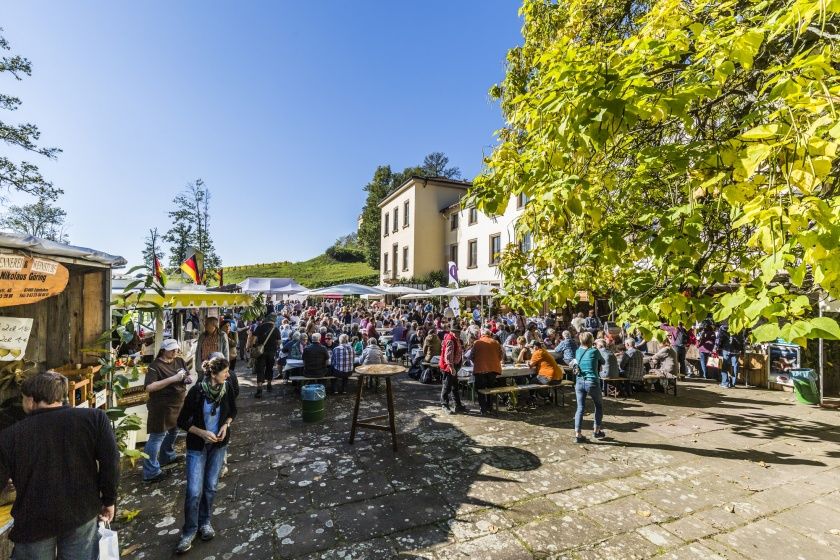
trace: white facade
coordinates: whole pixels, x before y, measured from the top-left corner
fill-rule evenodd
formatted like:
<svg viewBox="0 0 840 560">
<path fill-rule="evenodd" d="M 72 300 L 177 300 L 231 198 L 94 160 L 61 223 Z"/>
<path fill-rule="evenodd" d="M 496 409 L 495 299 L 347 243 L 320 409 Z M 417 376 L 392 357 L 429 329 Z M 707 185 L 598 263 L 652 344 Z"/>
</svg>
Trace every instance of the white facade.
<svg viewBox="0 0 840 560">
<path fill-rule="evenodd" d="M 513 198 L 502 216 L 489 217 L 473 208 L 461 208 L 461 201 L 471 183 L 466 182 L 413 177 L 380 203 L 381 215 L 380 277 L 382 284 L 421 277 L 433 272 L 446 270 L 448 261 L 453 260 L 458 264 L 460 280 L 472 283 L 487 283 L 499 286 L 504 285 L 497 266 L 499 253 L 510 243 L 515 243 L 515 224 L 523 209 L 525 200 L 522 196 Z"/>
</svg>

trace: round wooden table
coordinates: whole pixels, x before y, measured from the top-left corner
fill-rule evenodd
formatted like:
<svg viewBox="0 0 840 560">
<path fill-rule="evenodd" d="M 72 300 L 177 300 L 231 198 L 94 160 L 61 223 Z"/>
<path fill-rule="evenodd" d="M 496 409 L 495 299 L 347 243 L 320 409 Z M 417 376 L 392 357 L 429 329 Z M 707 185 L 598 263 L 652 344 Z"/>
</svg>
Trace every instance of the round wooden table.
<svg viewBox="0 0 840 560">
<path fill-rule="evenodd" d="M 396 436 L 394 403 L 391 378 L 406 371 L 403 366 L 388 364 L 371 364 L 356 367 L 355 372 L 358 377 L 358 386 L 351 427 L 349 443 L 353 444 L 357 428 L 364 428 L 376 430 L 391 431 L 393 448 L 394 452 L 398 449 Z M 360 419 L 358 417 L 365 376 L 385 379 L 388 415 L 384 415 Z M 388 426 L 371 423 L 372 422 L 386 419 L 390 420 Z"/>
</svg>

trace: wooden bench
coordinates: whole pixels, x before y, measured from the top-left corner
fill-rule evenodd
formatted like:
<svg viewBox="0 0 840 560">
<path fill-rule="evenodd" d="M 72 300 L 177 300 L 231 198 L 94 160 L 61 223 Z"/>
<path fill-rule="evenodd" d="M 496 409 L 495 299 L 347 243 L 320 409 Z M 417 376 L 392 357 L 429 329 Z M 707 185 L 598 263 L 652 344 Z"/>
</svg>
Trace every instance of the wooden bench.
<svg viewBox="0 0 840 560">
<path fill-rule="evenodd" d="M 602 383 L 604 390 L 604 396 L 614 396 L 609 394 L 610 390 L 611 384 L 615 383 L 628 385 L 632 381 L 630 378 L 620 377 L 611 377 L 607 378 L 601 378 Z M 624 391 L 619 387 L 614 387 L 615 391 L 615 396 L 620 396 L 623 392 L 624 394 L 622 398 L 626 398 L 626 391 Z"/>
<path fill-rule="evenodd" d="M 574 384 L 565 380 L 558 384 L 547 385 L 541 384 L 511 385 L 482 389 L 478 389 L 478 393 L 487 396 L 506 394 L 514 395 L 522 391 L 539 390 L 548 390 L 553 393 L 555 406 L 561 406 L 565 407 L 565 394 L 562 388 L 570 387 Z"/>
<path fill-rule="evenodd" d="M 661 382 L 666 394 L 672 389 L 675 397 L 677 396 L 677 386 L 678 376 L 671 374 L 662 373 L 652 369 L 649 374 L 644 375 L 642 379 L 646 385 L 652 385 L 657 381 Z"/>
</svg>

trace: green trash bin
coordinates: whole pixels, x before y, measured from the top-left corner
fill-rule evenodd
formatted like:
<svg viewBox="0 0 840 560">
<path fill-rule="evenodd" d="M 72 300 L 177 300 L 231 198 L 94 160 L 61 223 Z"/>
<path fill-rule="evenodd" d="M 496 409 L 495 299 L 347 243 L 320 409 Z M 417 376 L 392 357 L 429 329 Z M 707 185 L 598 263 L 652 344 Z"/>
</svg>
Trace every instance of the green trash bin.
<svg viewBox="0 0 840 560">
<path fill-rule="evenodd" d="M 302 387 L 301 391 L 302 407 L 302 418 L 304 422 L 318 422 L 323 420 L 325 416 L 325 386 L 321 384 L 310 384 Z"/>
<path fill-rule="evenodd" d="M 818 405 L 820 402 L 820 395 L 818 383 L 818 378 L 815 371 L 809 368 L 802 368 L 798 369 L 792 369 L 790 373 L 793 384 L 795 397 L 798 402 L 805 404 Z"/>
</svg>

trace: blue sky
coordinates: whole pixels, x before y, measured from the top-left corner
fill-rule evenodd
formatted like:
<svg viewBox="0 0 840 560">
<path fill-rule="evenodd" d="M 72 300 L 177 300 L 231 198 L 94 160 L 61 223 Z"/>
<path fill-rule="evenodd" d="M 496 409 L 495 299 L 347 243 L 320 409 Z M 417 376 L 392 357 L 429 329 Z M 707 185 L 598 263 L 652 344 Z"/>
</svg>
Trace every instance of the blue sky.
<svg viewBox="0 0 840 560">
<path fill-rule="evenodd" d="M 202 177 L 211 191 L 211 232 L 225 265 L 307 259 L 320 253 L 339 236 L 355 230 L 367 183 L 377 165 L 387 163 L 398 169 L 420 163 L 427 152 L 444 151 L 469 179 L 480 171 L 483 156 L 491 150 L 503 118 L 487 94 L 489 87 L 503 78 L 506 50 L 522 41 L 515 0 L 424 0 L 420 2 L 374 0 L 305 2 L 279 1 L 248 2 L 188 1 L 113 2 L 5 0 L 0 24 L 13 52 L 31 59 L 34 75 L 18 83 L 4 76 L 0 91 L 20 96 L 24 106 L 14 114 L 3 111 L 3 120 L 35 122 L 42 130 L 42 144 L 64 149 L 56 162 L 34 159 L 47 177 L 66 192 L 59 202 L 68 212 L 70 242 L 121 255 L 137 264 L 145 235 L 151 226 L 166 231 L 171 198 L 190 181 Z"/>
</svg>

